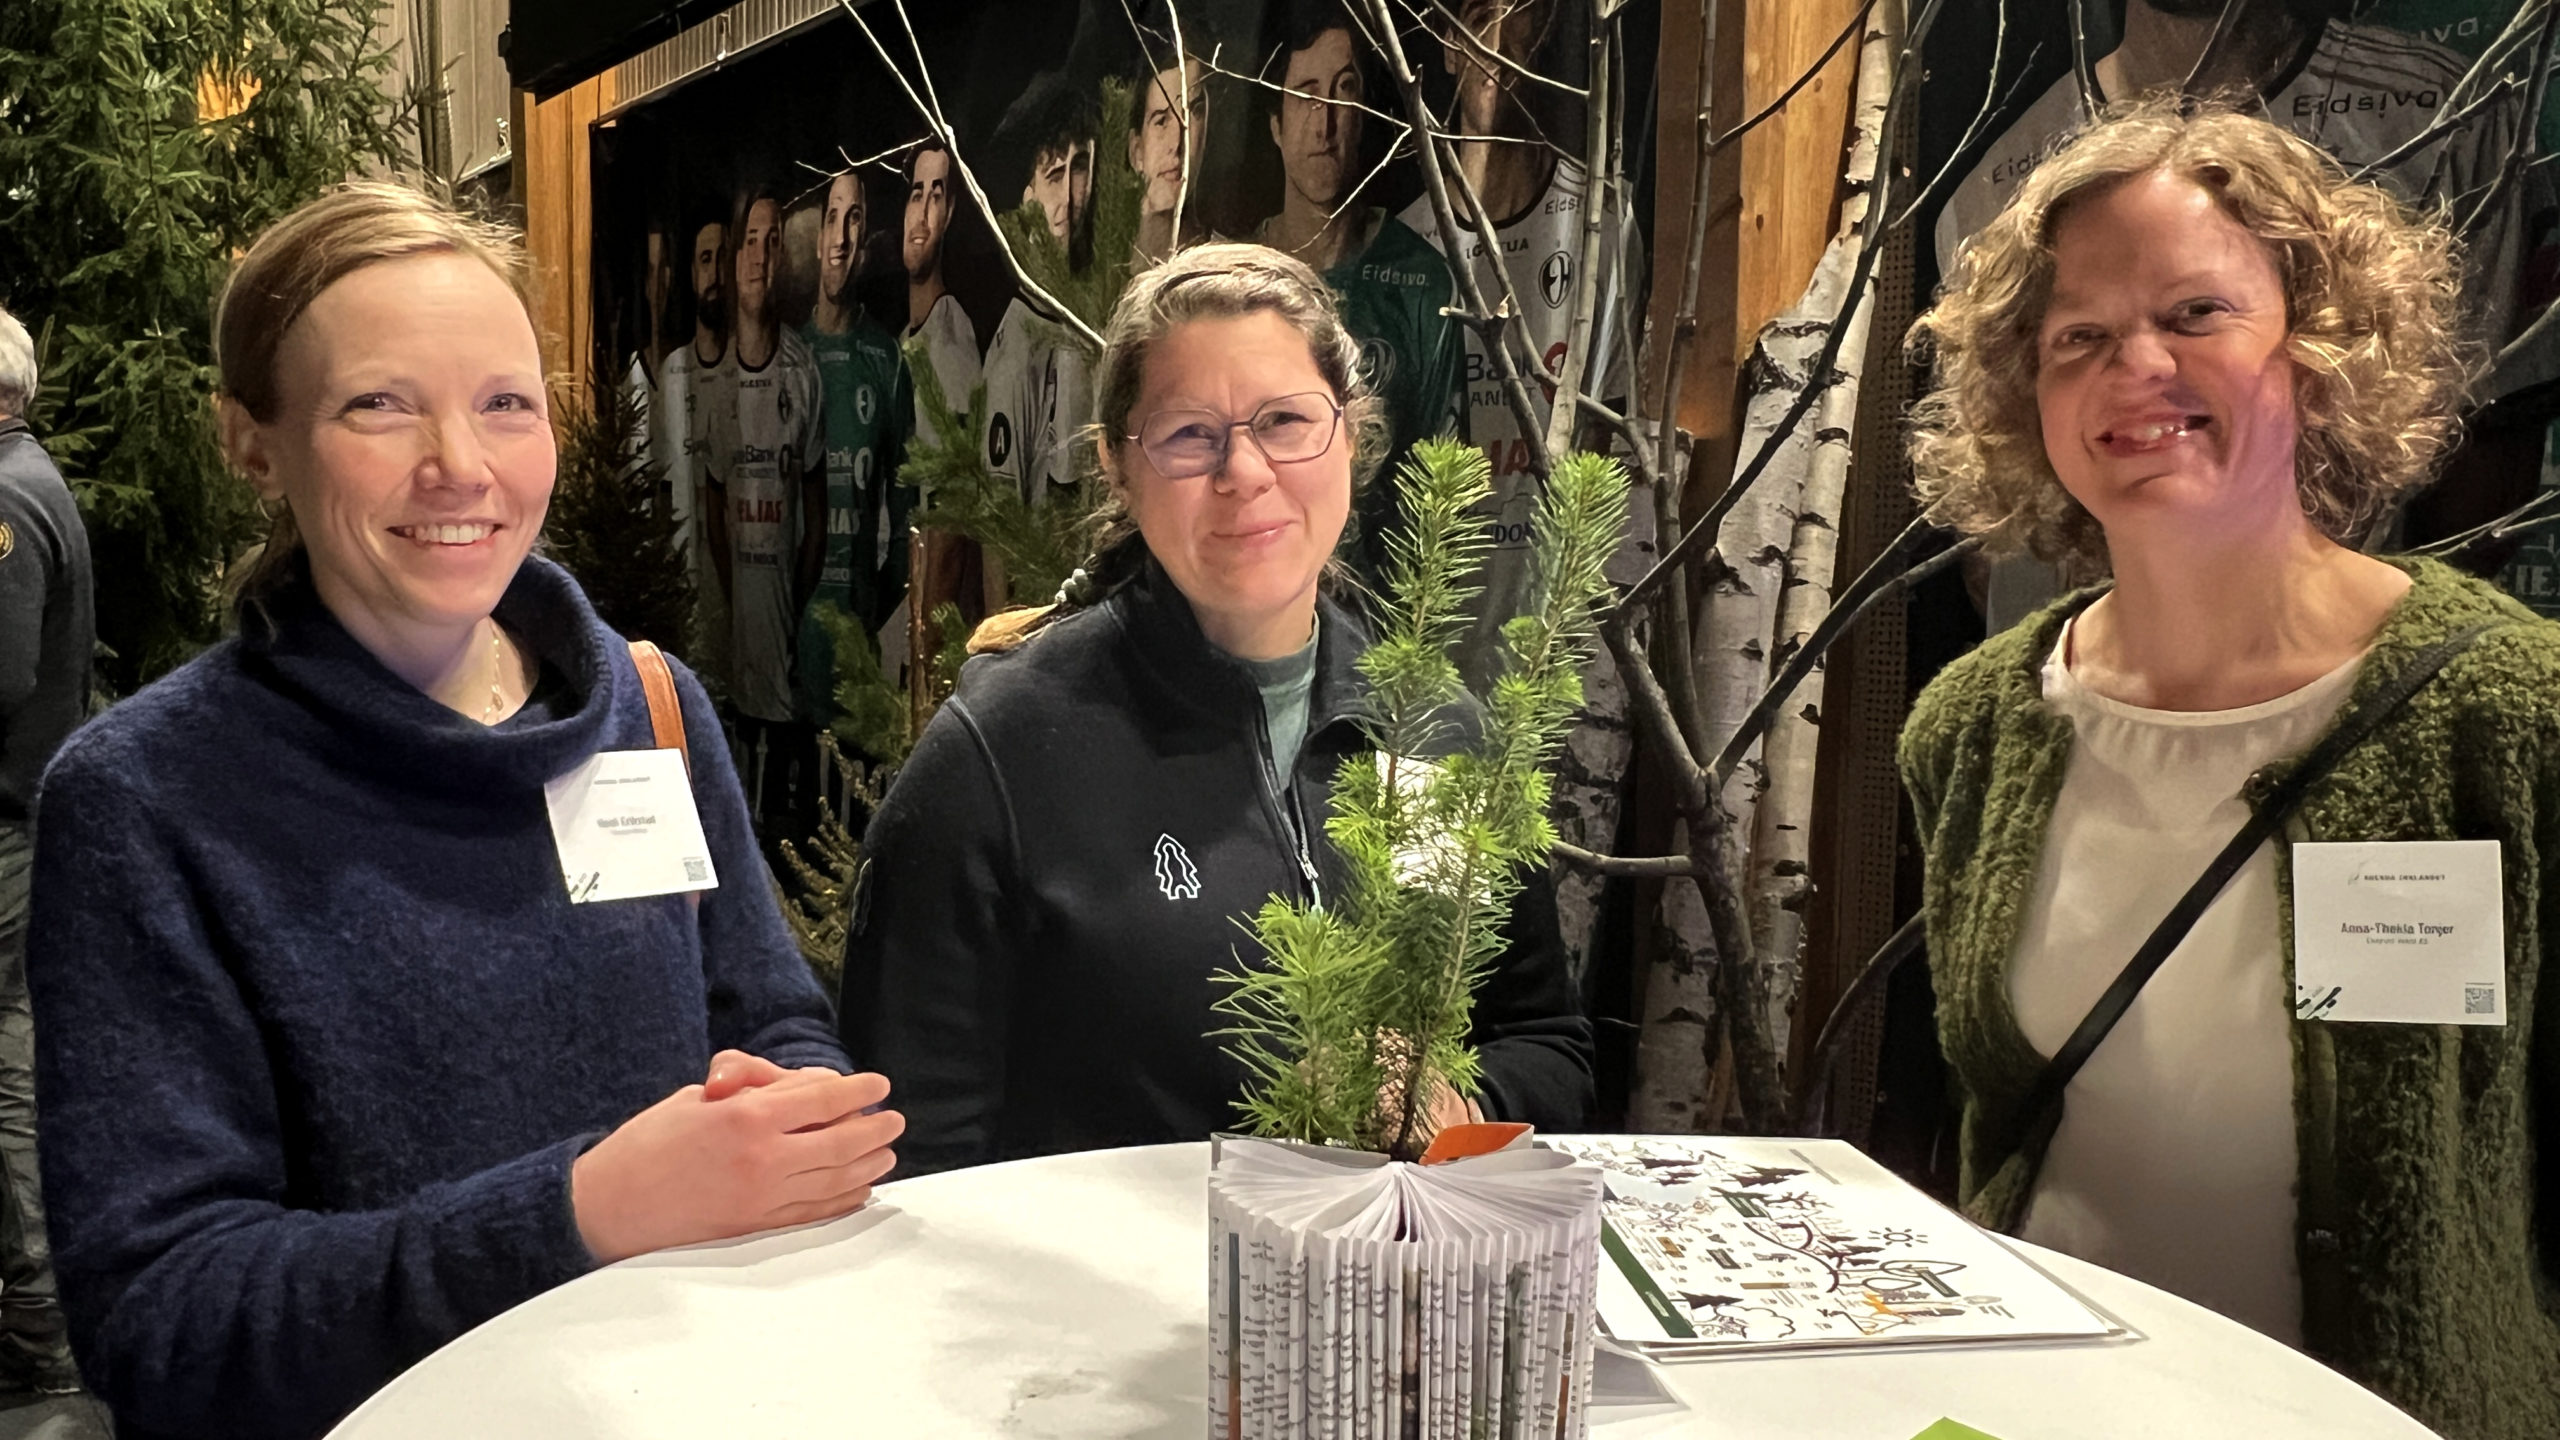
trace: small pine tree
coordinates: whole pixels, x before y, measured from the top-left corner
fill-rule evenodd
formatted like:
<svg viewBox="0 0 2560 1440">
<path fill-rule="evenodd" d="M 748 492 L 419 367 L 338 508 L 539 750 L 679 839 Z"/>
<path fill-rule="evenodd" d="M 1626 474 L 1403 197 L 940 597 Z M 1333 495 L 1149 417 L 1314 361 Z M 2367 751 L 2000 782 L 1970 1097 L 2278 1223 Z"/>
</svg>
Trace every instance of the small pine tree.
<svg viewBox="0 0 2560 1440">
<path fill-rule="evenodd" d="M 50 330 L 43 382 L 52 399 L 44 438 L 84 511 L 99 575 L 98 630 L 110 652 L 101 680 L 124 692 L 171 668 L 220 633 L 219 575 L 262 528 L 250 493 L 226 472 L 211 425 L 213 298 L 231 260 L 276 219 L 355 173 L 404 161 L 403 112 L 385 92 L 390 63 L 374 32 L 379 0 L 7 0 L 0 4 L 0 301 L 32 329 Z"/>
<path fill-rule="evenodd" d="M 547 552 L 575 576 L 604 622 L 628 638 L 649 640 L 671 653 L 684 654 L 692 631 L 696 594 L 680 527 L 664 492 L 664 468 L 648 457 L 645 420 L 634 396 L 619 385 L 603 379 L 591 386 L 588 408 L 568 408 L 559 420 L 560 465 L 544 533 Z"/>
<path fill-rule="evenodd" d="M 1358 663 L 1374 689 L 1367 723 L 1376 757 L 1346 764 L 1335 780 L 1327 830 L 1351 880 L 1325 908 L 1274 898 L 1254 919 L 1265 960 L 1217 977 L 1230 988 L 1218 1007 L 1236 1022 L 1224 1033 L 1251 1076 L 1240 1112 L 1253 1133 L 1418 1157 L 1430 1138 L 1426 1107 L 1442 1084 L 1466 1095 L 1476 1089 L 1476 1056 L 1467 1042 L 1473 987 L 1501 951 L 1503 924 L 1523 871 L 1543 867 L 1555 838 L 1546 817 L 1550 766 L 1581 700 L 1580 672 L 1591 650 L 1593 609 L 1608 588 L 1603 566 L 1625 521 L 1628 481 L 1615 460 L 1574 454 L 1557 463 L 1534 520 L 1532 544 L 1541 590 L 1532 610 L 1502 627 L 1507 666 L 1482 702 L 1481 739 L 1437 760 L 1420 760 L 1472 726 L 1455 710 L 1468 696 L 1451 653 L 1489 543 L 1490 472 L 1481 451 L 1457 441 L 1425 441 L 1397 476 L 1408 528 L 1388 538 L 1389 572 L 1379 640 Z"/>
<path fill-rule="evenodd" d="M 785 917 L 806 963 L 831 997 L 838 990 L 850 916 L 851 899 L 861 862 L 860 838 L 830 809 L 807 841 L 808 857 L 789 839 L 780 846 L 790 881 L 775 878 Z M 830 735 L 820 735 L 821 773 L 841 780 L 866 814 L 876 808 L 885 789 L 887 771 L 847 760 Z M 821 787 L 832 794 L 834 784 Z"/>
</svg>

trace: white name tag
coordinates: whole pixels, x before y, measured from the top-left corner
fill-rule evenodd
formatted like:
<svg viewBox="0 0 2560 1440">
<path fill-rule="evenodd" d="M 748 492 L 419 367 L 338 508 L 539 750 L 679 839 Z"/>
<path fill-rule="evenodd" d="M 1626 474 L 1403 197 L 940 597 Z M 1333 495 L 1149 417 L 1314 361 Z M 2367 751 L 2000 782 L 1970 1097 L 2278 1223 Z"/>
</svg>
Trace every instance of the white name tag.
<svg viewBox="0 0 2560 1440">
<path fill-rule="evenodd" d="M 2295 914 L 2296 1018 L 2335 1021 L 2504 1025 L 2506 1018 L 2500 845 L 2495 840 L 2385 843 L 2305 843 L 2292 846 Z"/>
<path fill-rule="evenodd" d="M 546 785 L 546 801 L 569 897 L 574 904 L 710 889 L 718 884 L 680 751 L 665 748 L 602 752 Z"/>
</svg>

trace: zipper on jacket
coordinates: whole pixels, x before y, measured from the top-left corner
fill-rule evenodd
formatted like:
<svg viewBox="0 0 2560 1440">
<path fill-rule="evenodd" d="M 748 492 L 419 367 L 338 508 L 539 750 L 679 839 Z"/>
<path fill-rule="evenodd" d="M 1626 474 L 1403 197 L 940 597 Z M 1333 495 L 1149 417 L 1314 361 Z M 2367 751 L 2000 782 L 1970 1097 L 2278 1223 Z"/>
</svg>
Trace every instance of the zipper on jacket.
<svg viewBox="0 0 2560 1440">
<path fill-rule="evenodd" d="M 1310 856 L 1293 784 L 1289 785 L 1286 801 L 1276 792 L 1276 766 L 1266 717 L 1258 696 L 1253 706 L 1259 763 L 1257 768 L 1260 787 L 1270 816 L 1291 845 L 1306 892 L 1302 898 L 1318 909 L 1322 905 L 1318 874 Z"/>
</svg>

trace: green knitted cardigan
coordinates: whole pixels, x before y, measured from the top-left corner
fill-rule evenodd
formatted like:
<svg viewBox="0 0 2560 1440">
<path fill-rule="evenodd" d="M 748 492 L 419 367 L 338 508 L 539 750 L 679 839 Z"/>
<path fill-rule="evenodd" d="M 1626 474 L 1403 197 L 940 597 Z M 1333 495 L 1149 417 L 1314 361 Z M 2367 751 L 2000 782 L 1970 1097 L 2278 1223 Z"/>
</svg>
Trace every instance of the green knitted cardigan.
<svg viewBox="0 0 2560 1440">
<path fill-rule="evenodd" d="M 2560 1432 L 2560 1006 L 2538 992 L 2542 934 L 2560 932 L 2560 708 L 2560 630 L 2491 587 L 2430 560 L 2399 562 L 2415 583 L 2386 619 L 2345 706 L 2351 709 L 2430 643 L 2482 621 L 2499 622 L 2309 793 L 2285 828 L 2286 841 L 2494 839 L 2503 845 L 2509 1024 L 2503 1027 L 2296 1022 L 2293 1027 L 2299 1155 L 2297 1243 L 2307 1349 L 2454 1440 L 2554 1440 Z M 2097 598 L 2094 590 L 2059 601 L 1949 666 L 1922 694 L 1900 739 L 1900 761 L 1925 853 L 1924 911 L 1941 1038 L 1962 1106 L 1960 1199 L 1976 1221 L 2009 1232 L 2022 1220 L 2035 1177 L 2016 1153 L 2025 1096 L 2045 1060 L 2019 1031 L 2006 976 L 2071 748 L 2072 726 L 2042 701 L 2040 673 L 2065 619 Z M 2266 979 L 2292 997 L 2291 864 L 2279 848 L 2284 973 Z M 2254 806 L 2299 757 L 2266 766 L 2243 789 Z"/>
</svg>

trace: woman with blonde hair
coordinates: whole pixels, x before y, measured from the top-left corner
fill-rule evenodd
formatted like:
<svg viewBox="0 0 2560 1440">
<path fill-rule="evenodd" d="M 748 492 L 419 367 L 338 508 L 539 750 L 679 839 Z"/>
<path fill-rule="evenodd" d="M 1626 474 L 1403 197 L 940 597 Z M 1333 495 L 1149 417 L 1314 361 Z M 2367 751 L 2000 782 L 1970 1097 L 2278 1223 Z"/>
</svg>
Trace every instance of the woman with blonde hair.
<svg viewBox="0 0 2560 1440">
<path fill-rule="evenodd" d="M 2451 444 L 2470 363 L 2456 313 L 2459 263 L 2449 236 L 2272 123 L 2151 103 L 2103 118 L 2050 158 L 1971 245 L 1914 338 L 1938 369 L 1911 443 L 1920 494 L 1948 524 L 2112 576 L 1992 639 L 1942 673 L 1920 698 L 1900 743 L 1927 863 L 1924 909 L 1943 1045 L 1963 1099 L 1962 1200 L 1977 1219 L 2176 1291 L 2318 1355 L 2453 1438 L 2524 1440 L 2560 1435 L 2560 1212 L 2543 1199 L 2560 1144 L 2560 1004 L 2538 991 L 2543 934 L 2560 914 L 2560 632 L 2489 586 L 2428 560 L 2379 560 L 2358 549 Z M 2398 1000 L 2334 980 L 2367 944 L 2334 914 L 2372 915 L 2379 887 L 2353 888 L 2396 856 L 2444 923 L 2505 936 L 2466 971 L 2442 949 L 2388 955 L 2425 983 Z M 2397 845 L 2494 840 L 2458 851 Z M 2482 899 L 2443 893 L 2468 875 Z"/>
<path fill-rule="evenodd" d="M 237 263 L 215 317 L 222 443 L 231 461 L 275 510 L 277 527 L 241 599 L 241 632 L 107 712 L 66 744 L 40 789 L 30 963 L 43 1105 L 39 1141 L 63 1302 L 81 1371 L 126 1436 L 316 1437 L 407 1365 L 482 1321 L 602 1262 L 851 1211 L 893 1161 L 885 1080 L 852 1074 L 766 882 L 720 731 L 698 683 L 607 630 L 565 571 L 533 555 L 557 466 L 539 349 L 516 243 L 399 187 L 363 183 L 328 194 L 278 222 Z M 681 876 L 640 870 L 623 851 L 663 841 Z M 593 796 L 603 768 L 640 806 Z M 621 827 L 586 841 L 589 815 Z"/>
<path fill-rule="evenodd" d="M 1332 778 L 1345 762 L 1366 763 L 1364 631 L 1320 586 L 1383 430 L 1332 296 L 1304 262 L 1259 245 L 1211 244 L 1183 251 L 1135 279 L 1119 301 L 1096 372 L 1097 442 L 1109 490 L 1104 544 L 1060 605 L 967 666 L 870 824 L 839 1009 L 850 1054 L 897 1074 L 910 1127 L 903 1162 L 919 1172 L 1066 1151 L 1203 1138 L 1234 1123 L 1245 1072 L 1223 1049 L 1215 972 L 1236 967 L 1253 918 L 1272 896 L 1318 901 L 1343 883 L 1324 827 Z M 1580 1125 L 1590 1100 L 1589 1035 L 1561 961 L 1551 890 L 1525 876 L 1505 956 L 1488 975 L 1474 1011 L 1482 1094 L 1436 1096 L 1435 1124 L 1479 1114 L 1560 1129 Z"/>
</svg>

